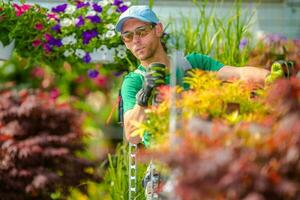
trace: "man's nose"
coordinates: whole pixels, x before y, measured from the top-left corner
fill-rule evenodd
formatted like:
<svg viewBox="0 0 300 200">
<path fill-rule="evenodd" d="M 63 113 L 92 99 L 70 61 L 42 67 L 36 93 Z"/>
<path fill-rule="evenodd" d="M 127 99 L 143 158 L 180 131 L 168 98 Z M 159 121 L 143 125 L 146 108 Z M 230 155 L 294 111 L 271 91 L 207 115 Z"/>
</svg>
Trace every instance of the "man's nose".
<svg viewBox="0 0 300 200">
<path fill-rule="evenodd" d="M 135 34 L 133 36 L 133 43 L 140 43 L 141 37 L 139 35 Z"/>
</svg>

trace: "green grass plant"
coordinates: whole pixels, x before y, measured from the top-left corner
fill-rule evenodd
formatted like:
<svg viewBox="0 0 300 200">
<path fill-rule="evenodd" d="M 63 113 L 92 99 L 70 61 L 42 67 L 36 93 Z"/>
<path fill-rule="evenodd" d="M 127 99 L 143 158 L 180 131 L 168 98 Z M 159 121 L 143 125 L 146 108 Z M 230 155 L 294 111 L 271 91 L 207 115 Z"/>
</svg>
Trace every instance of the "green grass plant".
<svg viewBox="0 0 300 200">
<path fill-rule="evenodd" d="M 76 189 L 72 189 L 70 195 L 67 200 L 129 200 L 128 175 L 129 170 L 128 161 L 128 144 L 119 144 L 116 149 L 115 154 L 109 154 L 106 163 L 102 163 L 107 165 L 107 169 L 105 173 L 103 181 L 101 183 L 89 182 L 85 183 L 87 190 L 87 194 L 83 194 L 83 193 Z M 137 171 L 137 191 L 133 198 L 133 199 L 138 200 L 145 200 L 144 190 L 142 187 L 141 183 L 145 173 L 147 166 L 143 164 L 138 164 Z"/>
<path fill-rule="evenodd" d="M 192 1 L 197 8 L 198 14 L 195 19 L 181 13 L 181 19 L 178 24 L 174 23 L 174 19 L 169 19 L 173 21 L 170 23 L 171 29 L 171 34 L 173 37 L 171 48 L 183 50 L 187 54 L 192 52 L 196 52 L 209 55 L 226 64 L 236 66 L 241 66 L 245 65 L 248 59 L 249 51 L 249 41 L 251 38 L 250 29 L 253 19 L 254 12 L 248 13 L 249 11 L 242 16 L 242 0 L 236 0 L 232 9 L 225 17 L 216 12 L 217 5 L 222 6 L 222 2 L 217 1 L 214 3 L 209 3 L 208 0 L 203 0 L 199 1 Z M 247 44 L 242 48 L 240 48 L 240 43 L 243 39 L 247 41 Z"/>
</svg>

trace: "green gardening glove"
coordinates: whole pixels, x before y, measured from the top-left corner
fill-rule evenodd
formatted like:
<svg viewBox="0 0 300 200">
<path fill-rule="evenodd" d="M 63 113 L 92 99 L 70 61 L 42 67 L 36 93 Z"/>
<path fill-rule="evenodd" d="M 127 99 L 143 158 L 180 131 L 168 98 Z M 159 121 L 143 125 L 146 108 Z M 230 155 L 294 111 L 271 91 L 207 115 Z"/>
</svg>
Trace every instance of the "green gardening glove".
<svg viewBox="0 0 300 200">
<path fill-rule="evenodd" d="M 148 68 L 144 76 L 144 81 L 142 89 L 139 91 L 138 92 L 136 96 L 137 104 L 141 106 L 146 107 L 148 106 L 150 97 L 152 96 L 152 92 L 159 86 L 164 84 L 165 82 L 165 65 L 160 63 L 151 63 Z"/>
<path fill-rule="evenodd" d="M 271 71 L 269 75 L 266 77 L 265 82 L 267 84 L 269 84 L 282 77 L 284 77 L 284 72 L 283 70 L 280 62 L 274 62 L 271 67 Z"/>
</svg>

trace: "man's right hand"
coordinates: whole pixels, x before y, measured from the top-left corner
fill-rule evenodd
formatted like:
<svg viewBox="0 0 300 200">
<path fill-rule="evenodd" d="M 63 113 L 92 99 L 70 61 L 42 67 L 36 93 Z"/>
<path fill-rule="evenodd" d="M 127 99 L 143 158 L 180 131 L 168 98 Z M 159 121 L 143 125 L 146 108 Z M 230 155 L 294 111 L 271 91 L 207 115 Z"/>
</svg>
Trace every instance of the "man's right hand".
<svg viewBox="0 0 300 200">
<path fill-rule="evenodd" d="M 161 85 L 165 84 L 165 65 L 160 63 L 153 63 L 151 64 L 150 64 L 148 69 L 144 77 L 144 83 L 142 89 L 137 93 L 136 97 L 138 105 L 143 106 L 143 107 L 148 106 L 148 102 L 153 90 L 157 87 Z"/>
</svg>

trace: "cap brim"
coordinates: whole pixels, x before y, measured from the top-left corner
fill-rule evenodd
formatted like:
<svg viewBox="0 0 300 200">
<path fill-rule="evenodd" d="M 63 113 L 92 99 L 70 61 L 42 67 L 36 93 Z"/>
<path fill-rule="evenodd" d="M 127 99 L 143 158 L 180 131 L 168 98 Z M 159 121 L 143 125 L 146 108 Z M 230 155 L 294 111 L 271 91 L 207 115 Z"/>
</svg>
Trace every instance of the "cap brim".
<svg viewBox="0 0 300 200">
<path fill-rule="evenodd" d="M 129 16 L 127 16 L 125 17 L 119 21 L 118 21 L 115 29 L 117 32 L 121 32 L 122 30 L 123 25 L 126 20 L 131 19 L 137 19 L 141 21 L 148 22 L 153 22 L 151 21 L 150 21 L 147 19 L 143 17 Z M 155 23 L 154 21 L 153 23 Z"/>
</svg>

